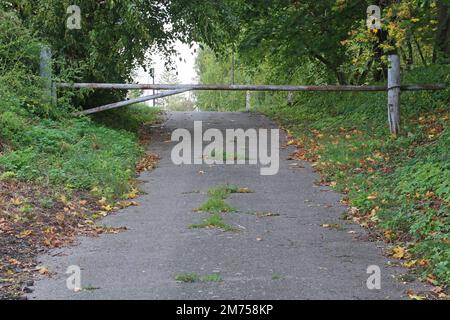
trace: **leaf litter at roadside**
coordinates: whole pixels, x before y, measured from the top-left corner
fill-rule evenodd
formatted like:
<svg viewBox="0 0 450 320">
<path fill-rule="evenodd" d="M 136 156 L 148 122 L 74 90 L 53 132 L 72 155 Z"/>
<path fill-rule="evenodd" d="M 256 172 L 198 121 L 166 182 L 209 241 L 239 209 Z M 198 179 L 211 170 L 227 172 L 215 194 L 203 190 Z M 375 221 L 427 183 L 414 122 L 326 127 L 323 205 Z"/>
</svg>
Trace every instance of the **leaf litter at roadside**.
<svg viewBox="0 0 450 320">
<path fill-rule="evenodd" d="M 38 265 L 37 256 L 51 249 L 74 244 L 77 236 L 97 236 L 101 234 L 115 234 L 125 231 L 127 227 L 116 227 L 97 225 L 95 221 L 104 217 L 115 211 L 139 204 L 134 200 L 140 193 L 138 189 L 134 188 L 125 196 L 125 200 L 115 201 L 109 200 L 104 197 L 99 199 L 92 196 L 93 192 L 81 191 L 72 191 L 53 189 L 35 184 L 22 182 L 13 179 L 5 181 L 0 181 L 0 299 L 26 299 L 25 294 L 31 292 L 30 286 L 34 284 L 35 275 L 47 275 L 52 273 L 47 267 Z M 159 156 L 152 154 L 148 154 L 141 159 L 136 168 L 137 173 L 154 169 L 159 161 Z"/>
</svg>

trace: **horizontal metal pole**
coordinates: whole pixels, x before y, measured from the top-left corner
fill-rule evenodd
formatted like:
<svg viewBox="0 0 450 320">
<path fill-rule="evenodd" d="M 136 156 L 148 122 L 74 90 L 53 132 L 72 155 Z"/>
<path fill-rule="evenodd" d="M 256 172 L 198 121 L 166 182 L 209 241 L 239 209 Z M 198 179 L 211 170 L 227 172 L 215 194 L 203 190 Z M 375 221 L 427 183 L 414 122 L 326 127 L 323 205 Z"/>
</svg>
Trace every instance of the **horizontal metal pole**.
<svg viewBox="0 0 450 320">
<path fill-rule="evenodd" d="M 354 91 L 358 92 L 371 91 L 387 91 L 387 86 L 381 86 L 369 85 L 365 86 L 343 85 L 304 86 L 288 85 L 225 85 L 221 84 L 217 85 L 211 84 L 177 84 L 173 85 L 169 84 L 130 84 L 108 83 L 58 83 L 57 86 L 63 88 L 78 88 L 101 89 L 140 90 L 176 90 L 180 89 L 195 90 L 204 90 L 213 91 L 217 90 L 230 91 L 318 91 L 343 92 Z M 405 91 L 436 90 L 442 90 L 448 87 L 444 84 L 418 84 L 414 85 L 402 85 L 400 90 Z"/>
<path fill-rule="evenodd" d="M 85 110 L 80 112 L 74 113 L 74 116 L 86 115 L 117 108 L 129 105 L 143 102 L 160 98 L 162 98 L 190 91 L 190 88 L 175 90 L 149 96 L 145 96 L 137 98 L 127 100 L 102 106 Z"/>
</svg>

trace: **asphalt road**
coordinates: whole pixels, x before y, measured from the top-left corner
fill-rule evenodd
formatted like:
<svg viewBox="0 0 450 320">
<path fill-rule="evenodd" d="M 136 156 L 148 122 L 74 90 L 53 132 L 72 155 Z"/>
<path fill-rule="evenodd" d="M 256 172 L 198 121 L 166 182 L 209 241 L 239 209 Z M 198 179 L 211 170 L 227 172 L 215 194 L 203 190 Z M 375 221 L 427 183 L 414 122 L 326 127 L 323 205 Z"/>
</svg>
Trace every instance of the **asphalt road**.
<svg viewBox="0 0 450 320">
<path fill-rule="evenodd" d="M 40 258 L 42 264 L 48 267 L 53 274 L 36 282 L 28 299 L 397 299 L 404 298 L 407 288 L 421 289 L 421 284 L 404 284 L 394 278 L 406 270 L 388 265 L 388 259 L 382 255 L 384 244 L 359 239 L 366 231 L 340 218 L 346 208 L 339 203 L 341 196 L 325 187 L 316 185 L 318 176 L 307 163 L 287 159 L 294 149 L 286 146 L 285 136 L 281 136 L 280 167 L 279 174 L 272 176 L 261 176 L 259 165 L 173 165 L 170 155 L 174 143 L 169 141 L 171 132 L 178 127 L 192 130 L 194 120 L 202 120 L 204 128 L 230 129 L 235 128 L 275 128 L 276 126 L 263 116 L 249 113 L 171 113 L 162 129 L 153 129 L 153 140 L 147 148 L 163 157 L 156 170 L 141 175 L 142 187 L 146 194 L 138 199 L 139 206 L 125 209 L 104 219 L 101 223 L 118 227 L 126 226 L 129 230 L 119 234 L 103 235 L 98 238 L 81 238 L 78 245 L 68 248 L 58 249 Z M 238 213 L 225 213 L 224 218 L 227 223 L 239 229 L 239 232 L 225 232 L 215 229 L 188 229 L 189 224 L 200 223 L 207 214 L 192 211 L 207 199 L 207 189 L 227 183 L 249 188 L 255 193 L 231 195 L 227 202 L 239 209 Z M 80 265 L 82 286 L 86 289 L 74 293 L 66 288 L 66 268 L 71 265 Z M 178 283 L 175 275 L 186 272 L 200 275 L 221 274 L 223 282 Z M 381 268 L 381 290 L 369 290 L 366 285 L 367 267 L 375 264 Z M 322 224 L 338 224 L 340 228 L 324 228 Z M 254 213 L 270 213 L 274 216 L 259 217 Z"/>
</svg>

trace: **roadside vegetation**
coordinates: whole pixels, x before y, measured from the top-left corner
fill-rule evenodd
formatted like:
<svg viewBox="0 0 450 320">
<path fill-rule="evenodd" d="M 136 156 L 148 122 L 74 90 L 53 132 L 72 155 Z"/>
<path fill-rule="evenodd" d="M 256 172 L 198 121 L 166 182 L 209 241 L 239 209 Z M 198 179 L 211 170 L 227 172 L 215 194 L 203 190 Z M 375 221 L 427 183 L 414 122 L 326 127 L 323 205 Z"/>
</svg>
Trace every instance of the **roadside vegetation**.
<svg viewBox="0 0 450 320">
<path fill-rule="evenodd" d="M 345 217 L 370 229 L 372 238 L 381 239 L 390 244 L 391 256 L 401 260 L 401 264 L 411 270 L 411 274 L 435 286 L 431 295 L 442 298 L 446 297 L 450 282 L 450 89 L 441 91 L 403 92 L 401 99 L 401 133 L 395 137 L 390 135 L 387 120 L 387 93 L 293 93 L 289 98 L 287 93 L 252 92 L 251 105 L 254 111 L 261 112 L 275 120 L 289 133 L 288 144 L 298 147 L 291 159 L 310 161 L 321 176 L 320 183 L 328 185 L 344 194 L 342 201 L 350 207 Z M 205 48 L 196 59 L 200 83 L 279 84 L 317 85 L 336 84 L 366 85 L 371 84 L 385 85 L 387 78 L 387 54 L 396 53 L 401 56 L 402 84 L 439 83 L 450 84 L 450 50 L 448 30 L 450 9 L 446 1 L 403 1 L 382 6 L 382 29 L 375 32 L 367 29 L 365 11 L 372 2 L 333 1 L 329 2 L 305 1 L 294 3 L 270 1 L 264 4 L 241 5 L 230 2 L 228 16 L 218 20 L 226 25 L 226 21 L 240 21 L 240 29 L 225 28 L 219 22 L 212 33 L 223 37 L 221 42 L 205 41 Z M 243 110 L 246 103 L 245 93 L 231 93 L 199 92 L 197 96 L 199 110 Z"/>
<path fill-rule="evenodd" d="M 56 106 L 51 104 L 49 97 L 45 95 L 43 80 L 39 76 L 39 54 L 42 43 L 31 30 L 27 29 L 15 13 L 0 11 L 0 248 L 0 298 L 19 298 L 29 290 L 27 285 L 35 273 L 48 274 L 48 269 L 36 265 L 35 255 L 43 250 L 72 243 L 77 234 L 96 235 L 100 233 L 115 233 L 121 230 L 96 225 L 94 221 L 117 209 L 138 204 L 132 200 L 139 194 L 135 181 L 137 165 L 143 170 L 157 162 L 156 157 L 148 160 L 139 141 L 139 128 L 146 123 L 154 123 L 157 119 L 157 112 L 142 105 L 126 108 L 120 113 L 112 111 L 97 117 L 74 118 L 70 114 L 77 109 L 75 92 L 60 92 Z M 60 76 L 64 78 L 74 71 L 71 67 L 61 65 Z M 142 158 L 147 159 L 146 163 L 141 163 Z"/>
</svg>

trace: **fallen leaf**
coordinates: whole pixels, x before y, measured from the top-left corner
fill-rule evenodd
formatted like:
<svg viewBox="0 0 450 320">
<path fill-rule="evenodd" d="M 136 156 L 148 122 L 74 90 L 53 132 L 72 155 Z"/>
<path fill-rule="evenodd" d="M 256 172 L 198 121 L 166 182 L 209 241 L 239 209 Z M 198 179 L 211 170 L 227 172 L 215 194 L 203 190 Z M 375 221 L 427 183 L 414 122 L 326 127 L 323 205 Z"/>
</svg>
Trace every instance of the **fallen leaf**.
<svg viewBox="0 0 450 320">
<path fill-rule="evenodd" d="M 45 275 L 49 273 L 49 269 L 46 267 L 40 267 L 38 270 L 38 271 L 41 275 Z"/>
<path fill-rule="evenodd" d="M 56 217 L 57 221 L 62 222 L 63 222 L 65 218 L 65 214 L 62 212 L 58 212 L 55 217 Z"/>
<path fill-rule="evenodd" d="M 439 294 L 439 293 L 443 292 L 443 288 L 438 286 L 436 287 L 434 287 L 431 291 L 437 294 Z"/>
<path fill-rule="evenodd" d="M 109 212 L 113 210 L 113 207 L 110 205 L 105 205 L 101 207 L 101 209 L 106 211 Z"/>
<path fill-rule="evenodd" d="M 372 193 L 368 196 L 367 197 L 368 200 L 373 200 L 377 199 L 377 195 L 378 197 L 377 193 Z"/>
<path fill-rule="evenodd" d="M 21 262 L 16 259 L 12 258 L 8 260 L 9 263 L 13 265 L 17 265 L 15 266 L 21 265 Z"/>
<path fill-rule="evenodd" d="M 21 232 L 20 233 L 18 237 L 20 238 L 24 238 L 29 236 L 33 234 L 33 231 L 31 230 L 25 230 Z"/>
<path fill-rule="evenodd" d="M 404 258 L 406 251 L 406 249 L 404 247 L 398 246 L 392 249 L 392 257 L 397 259 L 401 259 Z"/>
<path fill-rule="evenodd" d="M 13 204 L 16 205 L 21 205 L 23 203 L 22 198 L 21 200 L 18 196 L 17 198 L 13 198 L 9 201 Z"/>
<path fill-rule="evenodd" d="M 401 265 L 407 268 L 411 268 L 415 266 L 417 264 L 417 260 L 413 260 L 405 262 Z"/>
</svg>

